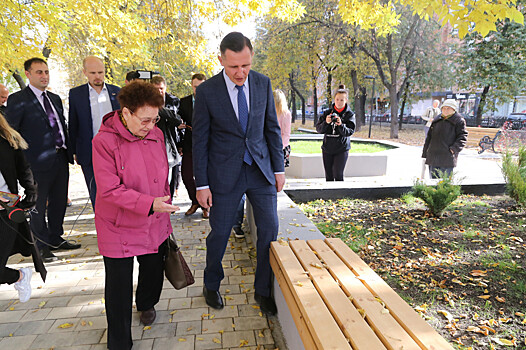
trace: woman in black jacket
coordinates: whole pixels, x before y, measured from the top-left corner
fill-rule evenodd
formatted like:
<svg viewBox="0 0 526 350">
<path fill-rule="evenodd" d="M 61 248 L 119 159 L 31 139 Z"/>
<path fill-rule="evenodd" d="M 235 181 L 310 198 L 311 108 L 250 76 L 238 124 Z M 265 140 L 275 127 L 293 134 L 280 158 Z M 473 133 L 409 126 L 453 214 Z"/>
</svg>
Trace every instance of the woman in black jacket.
<svg viewBox="0 0 526 350">
<path fill-rule="evenodd" d="M 441 177 L 441 175 L 451 176 L 454 168 L 457 164 L 458 155 L 465 145 L 467 141 L 468 134 L 465 121 L 458 112 L 458 104 L 456 100 L 452 99 L 446 99 L 441 106 L 441 114 L 434 120 L 429 129 L 423 149 L 422 158 L 426 158 L 425 163 L 429 165 L 430 176 L 435 179 Z"/>
<path fill-rule="evenodd" d="M 316 126 L 317 132 L 324 134 L 322 149 L 323 160 L 325 171 L 326 181 L 343 181 L 343 175 L 348 156 L 349 149 L 351 148 L 350 137 L 355 131 L 355 116 L 347 104 L 348 98 L 348 91 L 344 85 L 340 85 L 334 96 L 334 103 L 331 108 L 324 113 L 319 119 Z"/>
<path fill-rule="evenodd" d="M 27 222 L 18 223 L 11 221 L 7 210 L 0 206 L 0 284 L 4 283 L 11 284 L 18 290 L 20 301 L 25 302 L 29 300 L 31 293 L 31 287 L 30 283 L 32 272 L 31 268 L 23 268 L 19 270 L 15 270 L 6 266 L 7 261 L 10 256 L 19 253 L 25 256 L 33 255 L 35 269 L 40 272 L 43 279 L 45 279 L 45 269 L 38 251 L 33 243 L 34 239 Z M 28 209 L 34 206 L 37 196 L 37 186 L 27 161 L 24 156 L 23 151 L 28 145 L 18 132 L 11 128 L 4 117 L 0 113 L 0 191 L 18 195 L 18 182 L 24 189 L 24 199 L 15 206 L 21 209 Z"/>
</svg>

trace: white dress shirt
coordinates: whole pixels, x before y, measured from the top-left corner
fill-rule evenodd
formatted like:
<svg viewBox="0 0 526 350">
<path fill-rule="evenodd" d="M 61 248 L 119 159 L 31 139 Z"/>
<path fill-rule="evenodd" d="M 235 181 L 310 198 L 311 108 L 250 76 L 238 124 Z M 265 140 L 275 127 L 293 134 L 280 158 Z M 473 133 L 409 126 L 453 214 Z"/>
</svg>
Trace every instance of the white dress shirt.
<svg viewBox="0 0 526 350">
<path fill-rule="evenodd" d="M 113 111 L 113 109 L 107 88 L 105 82 L 100 94 L 88 83 L 90 105 L 91 109 L 93 136 L 93 137 L 97 134 L 100 128 L 104 115 Z"/>
<path fill-rule="evenodd" d="M 239 121 L 238 106 L 238 95 L 239 91 L 236 87 L 236 84 L 230 80 L 224 69 L 223 71 L 223 75 L 226 85 L 229 96 L 236 116 Z M 248 80 L 248 76 L 243 85 L 243 90 L 245 94 L 248 107 L 248 111 L 250 112 L 250 96 Z"/>
</svg>

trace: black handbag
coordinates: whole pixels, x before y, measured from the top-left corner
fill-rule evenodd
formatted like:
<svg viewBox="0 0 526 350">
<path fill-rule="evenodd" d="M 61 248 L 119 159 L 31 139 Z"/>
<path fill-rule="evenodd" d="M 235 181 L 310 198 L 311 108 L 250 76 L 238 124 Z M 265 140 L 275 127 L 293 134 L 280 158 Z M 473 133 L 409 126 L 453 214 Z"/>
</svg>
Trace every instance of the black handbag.
<svg viewBox="0 0 526 350">
<path fill-rule="evenodd" d="M 173 286 L 174 288 L 178 290 L 191 285 L 195 282 L 194 278 L 179 248 L 174 240 L 170 236 L 167 240 L 167 245 L 164 263 L 165 274 L 167 278 Z"/>
</svg>

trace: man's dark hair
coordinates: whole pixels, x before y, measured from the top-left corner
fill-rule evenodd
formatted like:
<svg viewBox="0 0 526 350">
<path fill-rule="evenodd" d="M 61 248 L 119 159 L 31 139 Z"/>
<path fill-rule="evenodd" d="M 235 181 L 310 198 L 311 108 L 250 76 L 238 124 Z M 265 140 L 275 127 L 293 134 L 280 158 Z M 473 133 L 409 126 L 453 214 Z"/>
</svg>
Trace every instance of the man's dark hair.
<svg viewBox="0 0 526 350">
<path fill-rule="evenodd" d="M 146 106 L 149 106 L 159 108 L 164 106 L 163 96 L 159 94 L 159 89 L 150 83 L 139 80 L 136 80 L 123 87 L 118 93 L 117 98 L 121 108 L 125 107 L 134 112 L 139 108 Z"/>
<path fill-rule="evenodd" d="M 140 75 L 137 71 L 131 71 L 127 73 L 125 79 L 130 82 L 136 79 L 139 79 Z"/>
<path fill-rule="evenodd" d="M 29 59 L 24 62 L 24 67 L 25 71 L 29 71 L 30 70 L 33 63 L 36 62 L 43 63 L 47 65 L 47 62 L 43 59 L 38 57 L 34 57 Z"/>
<path fill-rule="evenodd" d="M 191 79 L 192 81 L 195 80 L 199 80 L 201 81 L 206 80 L 206 76 L 202 73 L 196 73 L 192 75 Z"/>
<path fill-rule="evenodd" d="M 221 42 L 220 46 L 220 50 L 221 54 L 225 53 L 227 49 L 236 52 L 240 52 L 246 47 L 248 47 L 252 53 L 253 49 L 250 40 L 241 33 L 239 32 L 231 32 L 224 37 Z"/>
</svg>

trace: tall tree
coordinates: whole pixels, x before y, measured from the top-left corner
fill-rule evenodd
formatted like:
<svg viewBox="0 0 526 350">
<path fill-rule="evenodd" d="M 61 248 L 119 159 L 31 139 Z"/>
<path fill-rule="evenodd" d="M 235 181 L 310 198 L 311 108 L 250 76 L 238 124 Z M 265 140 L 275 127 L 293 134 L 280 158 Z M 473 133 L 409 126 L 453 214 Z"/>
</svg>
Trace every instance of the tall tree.
<svg viewBox="0 0 526 350">
<path fill-rule="evenodd" d="M 497 23 L 496 30 L 484 38 L 479 34 L 471 34 L 466 37 L 459 49 L 457 57 L 457 68 L 456 77 L 461 87 L 474 91 L 481 91 L 480 100 L 475 112 L 477 126 L 481 124 L 483 113 L 489 109 L 488 101 L 496 99 L 502 102 L 509 101 L 515 96 L 520 94 L 522 90 L 526 88 L 526 63 L 525 59 L 526 55 L 526 27 L 507 20 Z"/>
</svg>

